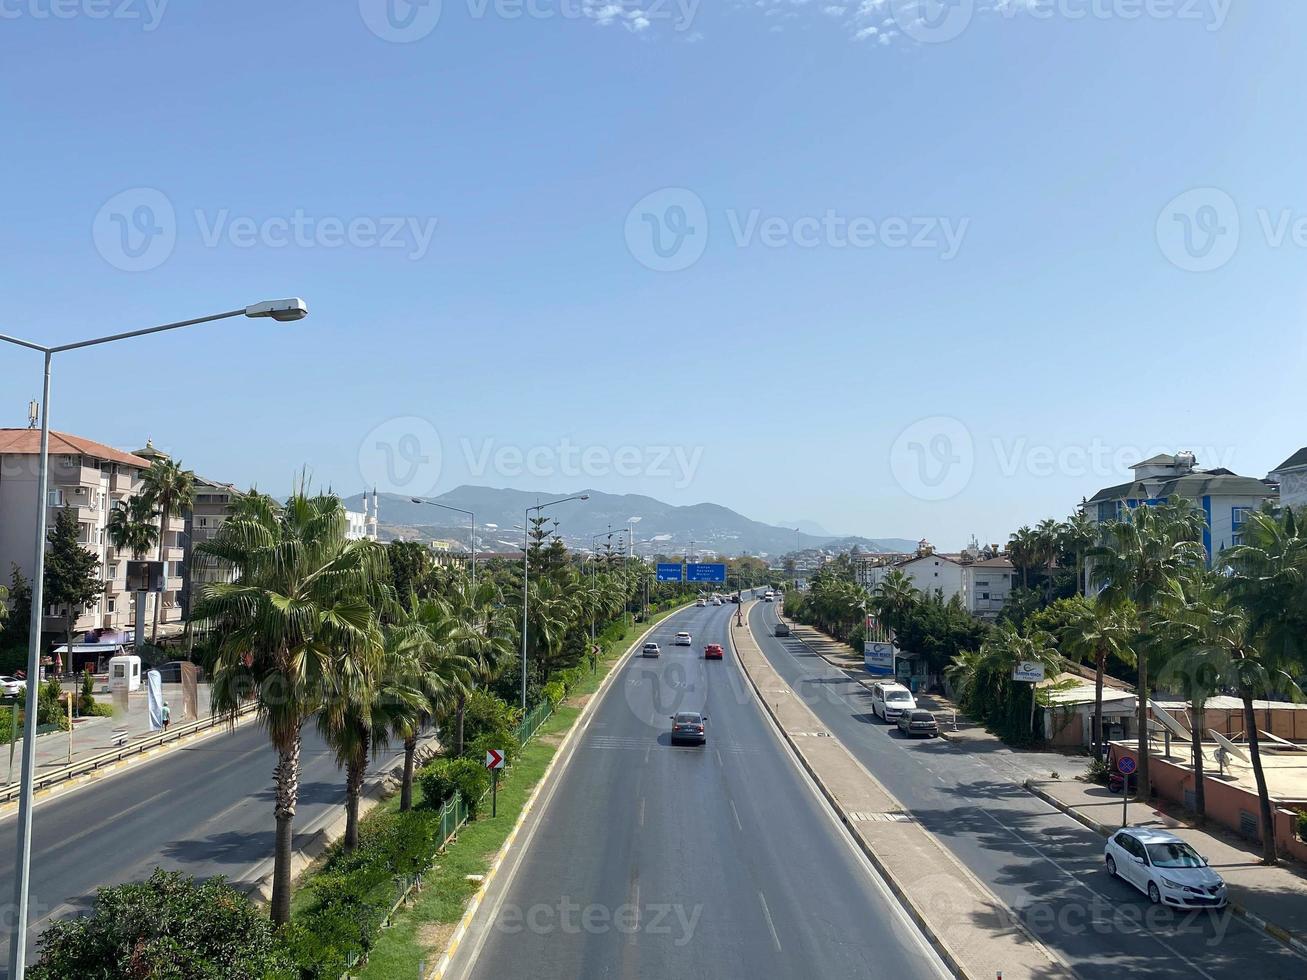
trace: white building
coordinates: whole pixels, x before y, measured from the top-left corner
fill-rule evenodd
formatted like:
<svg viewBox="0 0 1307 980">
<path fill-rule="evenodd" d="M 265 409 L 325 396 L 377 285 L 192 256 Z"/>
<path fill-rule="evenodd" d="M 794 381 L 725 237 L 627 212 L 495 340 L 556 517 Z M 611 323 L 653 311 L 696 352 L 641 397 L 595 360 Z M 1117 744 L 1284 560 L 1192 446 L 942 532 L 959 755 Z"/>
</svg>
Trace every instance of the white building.
<svg viewBox="0 0 1307 980">
<path fill-rule="evenodd" d="M 378 541 L 378 525 L 379 497 L 375 488 L 370 499 L 365 492 L 363 499 L 364 505 L 364 512 L 344 511 L 349 525 L 347 535 L 349 540 L 361 540 Z"/>
<path fill-rule="evenodd" d="M 1206 519 L 1203 535 L 1203 543 L 1209 562 L 1224 549 L 1241 543 L 1239 532 L 1248 515 L 1276 496 L 1273 486 L 1262 480 L 1237 475 L 1226 469 L 1201 470 L 1196 467 L 1196 458 L 1192 453 L 1182 452 L 1174 455 L 1161 454 L 1131 466 L 1135 477 L 1129 482 L 1100 490 L 1085 503 L 1084 512 L 1091 521 L 1099 523 L 1118 519 L 1125 510 L 1144 505 L 1159 505 L 1174 495 L 1189 499 L 1201 508 Z"/>
<path fill-rule="evenodd" d="M 968 612 L 980 618 L 995 619 L 1004 606 L 1015 582 L 1015 569 L 1011 561 L 1002 557 L 991 557 L 963 563 L 961 567 L 963 602 Z"/>
<path fill-rule="evenodd" d="M 1307 508 L 1307 446 L 1297 451 L 1272 471 L 1267 479 L 1279 484 L 1280 506 L 1293 508 L 1297 517 L 1300 508 Z"/>
</svg>

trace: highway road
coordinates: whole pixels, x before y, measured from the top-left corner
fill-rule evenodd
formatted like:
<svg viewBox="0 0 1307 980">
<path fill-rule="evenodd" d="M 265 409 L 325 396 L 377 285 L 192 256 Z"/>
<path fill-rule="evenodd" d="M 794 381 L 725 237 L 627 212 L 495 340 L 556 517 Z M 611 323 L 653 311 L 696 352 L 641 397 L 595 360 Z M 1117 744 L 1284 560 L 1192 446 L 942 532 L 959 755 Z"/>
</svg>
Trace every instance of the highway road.
<svg viewBox="0 0 1307 980">
<path fill-rule="evenodd" d="M 248 724 L 232 732 L 220 734 L 40 803 L 34 811 L 31 892 L 32 928 L 29 932 L 29 963 L 36 958 L 35 936 L 52 920 L 90 908 L 97 887 L 146 878 L 157 865 L 205 877 L 221 874 L 233 880 L 246 880 L 258 864 L 271 857 L 274 834 L 272 773 L 276 757 L 259 725 Z M 301 831 L 344 802 L 344 783 L 331 754 L 311 726 L 306 726 L 302 776 L 295 828 Z M 12 815 L 0 824 L 0 902 L 10 903 L 16 856 L 16 820 Z M 0 977 L 7 975 L 8 932 L 0 937 Z"/>
<path fill-rule="evenodd" d="M 521 977 L 614 978 L 661 977 L 696 978 L 894 977 L 898 980 L 945 975 L 935 956 L 806 780 L 751 696 L 728 647 L 724 662 L 702 660 L 704 642 L 726 643 L 736 606 L 685 610 L 659 624 L 653 637 L 664 649 L 660 660 L 634 658 L 625 664 L 593 714 L 512 878 L 483 906 L 487 929 L 463 943 L 450 975 L 498 980 Z M 709 716 L 707 746 L 672 747 L 667 734 L 675 710 L 702 710 Z M 693 647 L 671 645 L 678 629 L 693 633 Z"/>
<path fill-rule="evenodd" d="M 1019 786 L 1020 763 L 1031 755 L 1000 752 L 988 757 L 974 749 L 964 750 L 941 739 L 908 740 L 872 714 L 867 689 L 796 640 L 771 636 L 777 613 L 773 604 L 759 604 L 751 610 L 750 624 L 767 658 L 824 723 L 912 814 L 1017 913 L 1038 938 L 1064 958 L 1085 980 L 1120 980 L 1121 976 L 1215 980 L 1241 974 L 1263 979 L 1307 977 L 1307 962 L 1229 913 L 1185 913 L 1151 906 L 1143 895 L 1103 872 L 1103 839 Z M 1057 764 L 1057 756 L 1045 756 L 1044 771 Z"/>
</svg>

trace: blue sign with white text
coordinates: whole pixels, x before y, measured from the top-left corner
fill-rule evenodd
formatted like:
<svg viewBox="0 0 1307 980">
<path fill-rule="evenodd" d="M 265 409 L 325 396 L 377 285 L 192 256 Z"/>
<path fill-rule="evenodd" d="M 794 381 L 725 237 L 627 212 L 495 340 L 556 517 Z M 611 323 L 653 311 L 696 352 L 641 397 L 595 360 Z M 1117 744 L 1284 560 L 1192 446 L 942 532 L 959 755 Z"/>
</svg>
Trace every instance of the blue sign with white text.
<svg viewBox="0 0 1307 980">
<path fill-rule="evenodd" d="M 679 582 L 683 580 L 682 571 L 682 565 L 679 563 L 658 563 L 656 567 L 656 579 L 660 582 Z"/>
<path fill-rule="evenodd" d="M 726 570 L 727 566 L 723 563 L 693 563 L 687 565 L 687 582 L 726 583 Z"/>
</svg>

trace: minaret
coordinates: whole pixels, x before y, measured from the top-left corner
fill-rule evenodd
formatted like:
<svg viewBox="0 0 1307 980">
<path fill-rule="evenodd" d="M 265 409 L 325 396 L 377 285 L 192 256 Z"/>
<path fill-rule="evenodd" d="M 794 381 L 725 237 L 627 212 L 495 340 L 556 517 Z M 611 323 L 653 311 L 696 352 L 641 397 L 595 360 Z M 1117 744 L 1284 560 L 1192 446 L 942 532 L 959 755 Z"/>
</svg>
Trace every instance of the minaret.
<svg viewBox="0 0 1307 980">
<path fill-rule="evenodd" d="M 374 542 L 378 540 L 379 496 L 375 486 L 372 496 L 371 507 L 368 503 L 366 492 L 364 497 L 365 511 L 365 534 L 367 539 Z"/>
</svg>

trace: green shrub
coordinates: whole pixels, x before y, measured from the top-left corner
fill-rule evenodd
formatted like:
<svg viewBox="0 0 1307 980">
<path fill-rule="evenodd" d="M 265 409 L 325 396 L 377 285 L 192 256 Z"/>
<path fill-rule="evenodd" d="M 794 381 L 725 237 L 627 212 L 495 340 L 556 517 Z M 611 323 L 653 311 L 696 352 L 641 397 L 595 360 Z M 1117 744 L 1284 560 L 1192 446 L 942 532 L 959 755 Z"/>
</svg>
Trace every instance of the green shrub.
<svg viewBox="0 0 1307 980">
<path fill-rule="evenodd" d="M 1298 837 L 1302 840 L 1307 841 L 1307 811 L 1298 811 L 1296 819 Z"/>
<path fill-rule="evenodd" d="M 565 685 L 562 681 L 552 681 L 544 686 L 543 691 L 544 696 L 553 706 L 557 707 L 565 698 L 567 694 L 567 689 Z"/>
<path fill-rule="evenodd" d="M 288 980 L 293 976 L 266 914 L 219 877 L 201 883 L 181 873 L 156 870 L 147 881 L 99 889 L 92 915 L 53 921 L 39 940 L 40 958 L 27 974 L 33 980 L 64 980 L 71 977 L 95 977 L 104 980 L 133 980 L 144 977 L 192 978 L 201 980 Z"/>
<path fill-rule="evenodd" d="M 1086 772 L 1086 779 L 1091 782 L 1104 785 L 1108 783 L 1110 772 L 1110 767 L 1104 759 L 1092 758 L 1089 763 Z"/>
<path fill-rule="evenodd" d="M 426 805 L 435 808 L 441 806 L 452 798 L 456 791 L 462 796 L 471 817 L 475 818 L 479 801 L 489 787 L 491 778 L 483 764 L 475 759 L 465 756 L 460 758 L 438 759 L 419 772 L 418 781 L 422 789 Z M 480 753 L 484 757 L 484 748 Z"/>
<path fill-rule="evenodd" d="M 68 730 L 70 723 L 62 689 L 57 678 L 51 677 L 39 686 L 37 719 L 39 725 L 57 725 L 64 730 Z"/>
</svg>

